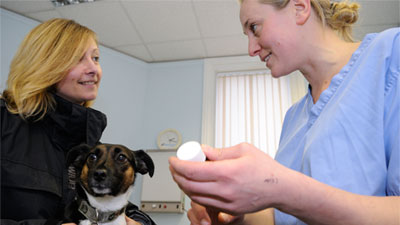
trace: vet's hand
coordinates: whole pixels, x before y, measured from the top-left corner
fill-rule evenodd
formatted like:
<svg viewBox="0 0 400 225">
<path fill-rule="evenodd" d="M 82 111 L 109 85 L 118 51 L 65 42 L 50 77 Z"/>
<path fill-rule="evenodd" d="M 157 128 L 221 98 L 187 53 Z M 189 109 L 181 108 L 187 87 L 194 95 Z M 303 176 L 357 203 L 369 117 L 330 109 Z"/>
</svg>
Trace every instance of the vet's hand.
<svg viewBox="0 0 400 225">
<path fill-rule="evenodd" d="M 192 225 L 231 225 L 240 224 L 243 220 L 243 216 L 234 216 L 224 213 L 216 211 L 212 209 L 207 209 L 204 207 L 192 201 L 191 206 L 192 208 L 188 211 L 187 215 Z"/>
<path fill-rule="evenodd" d="M 125 219 L 126 217 L 126 221 L 127 225 L 143 225 L 141 223 L 137 222 L 130 218 L 126 216 Z"/>
<path fill-rule="evenodd" d="M 241 215 L 257 211 L 274 206 L 283 188 L 280 186 L 283 182 L 283 177 L 287 169 L 278 163 L 266 154 L 249 144 L 244 143 L 229 148 L 221 149 L 216 149 L 206 146 L 201 146 L 209 161 L 203 162 L 193 162 L 180 160 L 174 156 L 169 159 L 170 165 L 170 170 L 175 181 L 184 192 L 194 201 L 202 205 L 233 215 Z"/>
</svg>

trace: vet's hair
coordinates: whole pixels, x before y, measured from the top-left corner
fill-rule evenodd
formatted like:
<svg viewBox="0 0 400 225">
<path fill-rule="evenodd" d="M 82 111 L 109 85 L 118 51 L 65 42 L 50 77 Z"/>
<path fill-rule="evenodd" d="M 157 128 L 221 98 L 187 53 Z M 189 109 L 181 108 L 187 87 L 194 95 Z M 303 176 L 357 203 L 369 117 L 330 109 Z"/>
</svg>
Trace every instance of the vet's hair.
<svg viewBox="0 0 400 225">
<path fill-rule="evenodd" d="M 337 32 L 340 37 L 344 40 L 350 42 L 354 42 L 354 39 L 352 35 L 352 25 L 357 22 L 359 16 L 358 14 L 358 10 L 360 6 L 358 3 L 345 1 L 337 2 L 332 2 L 329 0 L 310 0 L 312 7 L 318 17 L 321 21 L 324 26 L 328 26 Z M 261 3 L 266 4 L 270 4 L 279 9 L 284 8 L 291 0 L 257 0 Z M 246 0 L 239 0 L 240 4 L 241 3 Z"/>
<path fill-rule="evenodd" d="M 55 107 L 55 101 L 50 92 L 55 90 L 55 84 L 62 80 L 68 73 L 71 68 L 78 64 L 86 49 L 89 41 L 93 40 L 97 43 L 97 38 L 95 33 L 88 28 L 77 23 L 72 20 L 62 19 L 57 18 L 47 21 L 37 26 L 28 34 L 20 45 L 10 65 L 10 70 L 7 82 L 7 87 L 4 91 L 2 97 L 6 101 L 8 110 L 12 113 L 18 114 L 24 119 L 35 116 L 35 118 L 40 119 L 50 110 Z M 92 105 L 93 101 L 84 102 L 84 106 L 88 107 Z"/>
</svg>

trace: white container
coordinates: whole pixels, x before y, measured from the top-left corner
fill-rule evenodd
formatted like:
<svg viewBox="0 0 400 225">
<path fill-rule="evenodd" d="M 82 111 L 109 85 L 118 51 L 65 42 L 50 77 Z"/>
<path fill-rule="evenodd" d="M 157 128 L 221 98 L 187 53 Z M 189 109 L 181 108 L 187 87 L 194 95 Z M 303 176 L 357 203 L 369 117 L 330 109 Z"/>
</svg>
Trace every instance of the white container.
<svg viewBox="0 0 400 225">
<path fill-rule="evenodd" d="M 201 146 L 198 142 L 194 141 L 189 141 L 180 146 L 178 150 L 177 151 L 177 157 L 182 160 L 193 161 L 197 161 L 201 162 L 206 160 L 206 157 L 203 151 L 202 150 Z"/>
</svg>

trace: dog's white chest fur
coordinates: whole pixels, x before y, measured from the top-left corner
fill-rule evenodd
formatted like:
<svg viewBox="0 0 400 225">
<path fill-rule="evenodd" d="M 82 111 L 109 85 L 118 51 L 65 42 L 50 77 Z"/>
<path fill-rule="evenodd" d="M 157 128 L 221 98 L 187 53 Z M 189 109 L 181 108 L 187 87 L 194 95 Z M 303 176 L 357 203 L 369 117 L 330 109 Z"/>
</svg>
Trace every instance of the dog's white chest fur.
<svg viewBox="0 0 400 225">
<path fill-rule="evenodd" d="M 96 197 L 92 196 L 85 191 L 86 195 L 87 195 L 89 204 L 96 209 L 101 212 L 107 212 L 120 210 L 128 204 L 128 200 L 133 188 L 133 186 L 131 186 L 126 192 L 120 195 L 116 196 L 112 196 Z M 97 222 L 98 225 L 126 225 L 125 213 L 122 213 L 115 219 L 109 222 L 101 223 L 103 222 Z M 83 220 L 78 224 L 83 225 L 92 225 L 91 221 L 87 219 L 88 220 Z"/>
</svg>

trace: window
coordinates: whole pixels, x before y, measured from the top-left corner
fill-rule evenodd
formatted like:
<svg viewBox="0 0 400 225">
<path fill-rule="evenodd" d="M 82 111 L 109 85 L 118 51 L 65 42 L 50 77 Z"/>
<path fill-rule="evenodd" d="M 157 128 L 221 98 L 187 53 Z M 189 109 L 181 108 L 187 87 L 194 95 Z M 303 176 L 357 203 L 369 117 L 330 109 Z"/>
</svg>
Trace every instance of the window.
<svg viewBox="0 0 400 225">
<path fill-rule="evenodd" d="M 217 74 L 216 89 L 216 114 L 215 137 L 215 147 L 229 147 L 244 142 L 250 143 L 273 157 L 278 146 L 284 116 L 291 103 L 289 80 L 286 76 L 275 80 L 270 74 L 267 69 L 262 71 L 256 71 L 225 73 L 221 73 Z"/>
<path fill-rule="evenodd" d="M 291 104 L 301 98 L 305 93 L 307 89 L 307 82 L 298 72 L 278 79 L 272 78 L 269 74 L 269 70 L 265 68 L 265 64 L 261 62 L 256 58 L 252 58 L 248 56 L 242 56 L 240 57 L 233 57 L 206 59 L 204 65 L 203 101 L 202 130 L 202 143 L 217 147 L 230 146 L 245 141 L 251 143 L 272 156 L 274 156 L 277 149 L 283 117 Z M 237 99 L 238 94 L 229 94 L 229 99 L 222 100 L 221 93 L 216 92 L 218 86 L 225 86 L 225 91 L 235 89 L 241 90 L 241 93 L 257 93 L 253 96 L 241 97 L 236 105 L 228 104 L 232 102 L 232 98 Z M 227 116 L 217 115 L 218 108 L 227 111 L 227 109 L 234 109 L 233 116 Z M 227 136 L 233 136 L 233 139 L 229 141 L 221 138 Z M 242 112 L 238 109 L 252 107 Z M 249 122 L 248 125 L 243 125 L 243 121 Z M 238 71 L 251 71 L 249 72 L 236 72 Z M 236 120 L 236 116 L 242 117 Z M 218 88 L 219 92 L 224 89 Z M 260 105 L 263 101 L 266 104 Z M 246 84 L 239 88 L 242 84 Z M 248 85 L 252 85 L 251 89 Z"/>
</svg>

